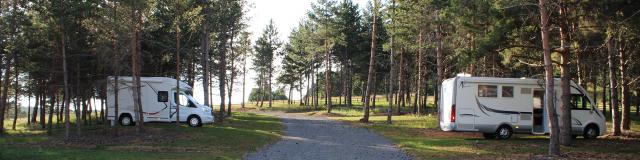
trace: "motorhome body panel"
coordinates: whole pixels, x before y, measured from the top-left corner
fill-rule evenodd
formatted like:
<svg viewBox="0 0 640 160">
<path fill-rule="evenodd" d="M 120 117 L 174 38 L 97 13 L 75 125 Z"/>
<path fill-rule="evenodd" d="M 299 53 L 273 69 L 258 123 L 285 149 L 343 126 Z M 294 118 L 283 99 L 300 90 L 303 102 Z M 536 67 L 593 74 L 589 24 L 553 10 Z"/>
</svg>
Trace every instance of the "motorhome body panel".
<svg viewBox="0 0 640 160">
<path fill-rule="evenodd" d="M 477 131 L 487 133 L 495 132 L 497 128 L 503 125 L 508 125 L 517 133 L 532 133 L 543 134 L 549 132 L 548 127 L 547 113 L 542 106 L 544 98 L 544 81 L 535 79 L 497 78 L 487 77 L 457 77 L 445 80 L 442 84 L 440 109 L 441 113 L 440 119 L 441 129 L 445 131 Z M 582 88 L 571 82 L 572 104 L 572 127 L 574 134 L 581 134 L 583 129 L 589 124 L 593 124 L 599 127 L 601 133 L 605 133 L 604 118 L 601 118 L 602 114 L 597 110 L 596 106 L 591 104 L 592 100 L 587 95 Z M 556 95 L 554 98 L 558 114 L 561 103 L 559 100 L 561 92 L 559 85 L 559 79 L 556 79 L 555 85 Z M 452 106 L 455 106 L 455 122 L 449 122 Z M 534 133 L 534 122 L 540 125 L 538 131 Z M 536 117 L 543 121 L 534 121 Z"/>
<path fill-rule="evenodd" d="M 442 106 L 446 106 L 444 107 L 439 107 L 440 117 L 440 126 L 442 130 L 446 131 L 450 131 L 454 129 L 454 123 L 451 122 L 451 116 L 452 108 L 451 108 L 454 103 L 455 99 L 454 93 L 455 89 L 455 78 L 451 78 L 443 81 L 441 88 L 442 95 L 440 99 L 439 98 L 440 103 L 438 103 Z"/>
<path fill-rule="evenodd" d="M 175 122 L 177 117 L 175 98 L 177 87 L 175 79 L 163 77 L 141 77 L 141 96 L 140 94 L 143 111 L 143 122 Z M 119 76 L 118 79 L 118 115 L 121 116 L 127 114 L 131 116 L 134 122 L 137 121 L 138 113 L 133 106 L 133 91 L 132 78 Z M 209 123 L 213 121 L 213 117 L 208 107 L 201 105 L 190 96 L 186 96 L 185 100 L 180 104 L 187 104 L 191 103 L 194 105 L 180 105 L 180 121 L 187 121 L 188 116 L 192 115 L 196 115 L 201 118 L 202 123 Z M 119 121 L 115 119 L 115 77 L 109 77 L 107 100 L 107 116 L 108 120 Z M 179 83 L 181 93 L 184 95 L 184 91 L 190 91 L 192 88 L 183 82 Z"/>
</svg>

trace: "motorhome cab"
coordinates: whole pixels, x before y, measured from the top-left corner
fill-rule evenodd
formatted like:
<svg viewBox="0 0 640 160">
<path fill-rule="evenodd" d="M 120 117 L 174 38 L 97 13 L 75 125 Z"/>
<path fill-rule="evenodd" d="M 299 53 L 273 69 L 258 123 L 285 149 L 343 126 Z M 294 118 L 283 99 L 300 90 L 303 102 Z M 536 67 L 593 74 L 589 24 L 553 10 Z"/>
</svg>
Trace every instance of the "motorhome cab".
<svg viewBox="0 0 640 160">
<path fill-rule="evenodd" d="M 543 80 L 533 79 L 503 78 L 458 76 L 443 81 L 442 84 L 439 110 L 440 114 L 440 126 L 443 131 L 459 131 L 482 132 L 485 138 L 490 139 L 496 138 L 509 139 L 513 133 L 550 134 L 547 111 L 544 105 L 545 93 Z M 606 131 L 604 115 L 601 113 L 583 88 L 571 82 L 571 97 L 572 131 L 574 136 L 580 135 L 586 138 L 595 138 Z M 554 81 L 556 94 L 554 98 L 556 106 L 556 113 L 561 114 L 559 109 L 561 92 L 559 78 Z"/>
<path fill-rule="evenodd" d="M 212 123 L 214 118 L 209 107 L 201 104 L 195 99 L 190 94 L 191 87 L 185 83 L 179 81 L 179 93 L 176 92 L 178 87 L 175 79 L 163 77 L 140 77 L 141 89 L 141 99 L 143 111 L 143 122 L 175 122 L 178 117 L 180 122 L 187 122 L 190 126 L 195 127 L 200 126 L 204 123 Z M 115 105 L 116 101 L 115 92 L 115 77 L 108 77 L 108 92 L 107 96 L 108 118 L 113 126 L 117 122 L 122 126 L 134 125 L 137 121 L 138 115 L 133 106 L 132 77 L 127 77 L 119 76 L 118 79 L 118 119 L 115 119 Z M 180 116 L 176 116 L 176 110 L 178 106 Z M 179 105 L 176 106 L 176 100 L 179 96 Z"/>
</svg>

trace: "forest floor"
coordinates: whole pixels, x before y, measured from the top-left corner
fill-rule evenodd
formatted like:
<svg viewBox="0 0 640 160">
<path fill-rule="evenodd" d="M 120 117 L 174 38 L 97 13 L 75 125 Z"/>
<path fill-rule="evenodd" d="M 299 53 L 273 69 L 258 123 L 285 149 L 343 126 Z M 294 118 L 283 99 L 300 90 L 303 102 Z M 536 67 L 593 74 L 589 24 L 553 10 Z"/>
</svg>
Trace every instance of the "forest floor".
<svg viewBox="0 0 640 160">
<path fill-rule="evenodd" d="M 517 134 L 508 140 L 485 140 L 480 133 L 468 132 L 444 132 L 437 128 L 437 115 L 424 115 L 418 116 L 410 114 L 394 115 L 392 124 L 386 124 L 386 114 L 385 109 L 387 102 L 378 102 L 378 107 L 371 112 L 370 123 L 362 123 L 358 121 L 362 116 L 362 107 L 355 98 L 353 107 L 349 108 L 338 105 L 329 114 L 322 106 L 316 111 L 309 107 L 300 107 L 297 103 L 290 106 L 283 102 L 275 102 L 272 108 L 267 108 L 266 104 L 259 110 L 272 110 L 305 114 L 309 116 L 318 116 L 345 122 L 357 127 L 365 128 L 391 140 L 400 148 L 411 155 L 415 159 L 545 159 L 549 141 L 547 136 L 538 136 L 523 134 Z M 561 159 L 637 159 L 640 155 L 640 138 L 637 136 L 640 130 L 640 117 L 634 116 L 629 134 L 637 135 L 632 137 L 613 137 L 605 135 L 593 140 L 577 138 L 573 146 L 567 147 L 561 147 L 562 152 Z"/>
<path fill-rule="evenodd" d="M 241 112 L 237 112 L 222 124 L 204 124 L 203 127 L 195 128 L 183 125 L 178 128 L 175 124 L 159 123 L 145 123 L 145 136 L 136 136 L 134 127 L 119 127 L 117 137 L 114 131 L 103 125 L 89 125 L 82 127 L 82 136 L 76 136 L 69 141 L 64 141 L 64 126 L 54 129 L 53 136 L 47 136 L 44 131 L 36 129 L 27 129 L 23 122 L 15 132 L 8 127 L 8 136 L 0 138 L 0 159 L 137 159 L 241 159 L 246 153 L 254 151 L 263 146 L 278 141 L 281 137 L 283 127 L 278 117 Z M 76 128 L 72 127 L 73 134 Z"/>
</svg>

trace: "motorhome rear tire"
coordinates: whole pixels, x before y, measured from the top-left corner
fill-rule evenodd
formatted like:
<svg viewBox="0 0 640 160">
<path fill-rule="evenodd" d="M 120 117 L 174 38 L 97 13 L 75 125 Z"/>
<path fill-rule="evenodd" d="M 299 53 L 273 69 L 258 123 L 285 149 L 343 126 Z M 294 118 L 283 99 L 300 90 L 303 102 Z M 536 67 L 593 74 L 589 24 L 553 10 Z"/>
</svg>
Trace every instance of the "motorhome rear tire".
<svg viewBox="0 0 640 160">
<path fill-rule="evenodd" d="M 513 130 L 507 125 L 503 125 L 499 127 L 496 132 L 495 135 L 498 139 L 504 140 L 508 139 L 512 136 L 513 132 Z"/>
<path fill-rule="evenodd" d="M 119 121 L 121 126 L 130 126 L 134 125 L 133 121 L 130 115 L 125 113 L 120 116 Z"/>
<path fill-rule="evenodd" d="M 591 124 L 586 127 L 585 128 L 583 132 L 583 137 L 586 139 L 596 139 L 599 134 L 599 129 L 596 125 L 592 124 Z"/>
<path fill-rule="evenodd" d="M 198 116 L 192 115 L 193 116 L 189 116 L 188 121 L 189 126 L 194 127 L 198 127 L 202 126 L 201 120 Z"/>
</svg>

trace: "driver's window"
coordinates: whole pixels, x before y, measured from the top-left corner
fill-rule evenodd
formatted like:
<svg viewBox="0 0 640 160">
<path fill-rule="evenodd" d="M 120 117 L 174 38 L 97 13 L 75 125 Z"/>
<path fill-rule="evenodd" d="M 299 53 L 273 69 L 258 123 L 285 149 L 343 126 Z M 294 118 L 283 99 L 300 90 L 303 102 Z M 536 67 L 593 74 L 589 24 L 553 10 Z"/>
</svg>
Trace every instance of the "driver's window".
<svg viewBox="0 0 640 160">
<path fill-rule="evenodd" d="M 592 108 L 592 106 L 587 97 L 583 95 L 578 94 L 575 94 L 571 95 L 571 105 L 573 110 L 591 110 Z"/>
<path fill-rule="evenodd" d="M 179 94 L 179 97 L 177 93 L 174 93 L 174 97 L 178 97 L 180 98 L 176 98 L 174 99 L 176 104 L 180 105 L 181 106 L 186 106 L 184 105 L 188 103 L 188 98 L 183 94 Z"/>
</svg>

